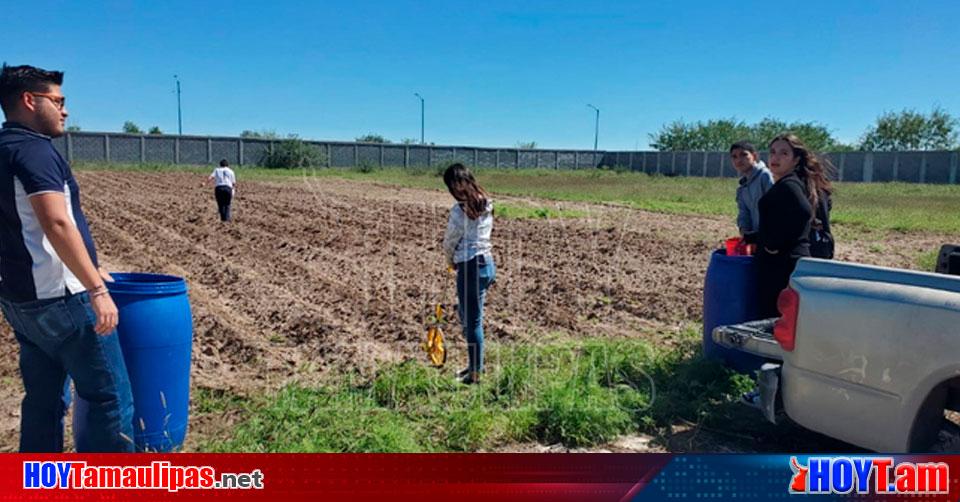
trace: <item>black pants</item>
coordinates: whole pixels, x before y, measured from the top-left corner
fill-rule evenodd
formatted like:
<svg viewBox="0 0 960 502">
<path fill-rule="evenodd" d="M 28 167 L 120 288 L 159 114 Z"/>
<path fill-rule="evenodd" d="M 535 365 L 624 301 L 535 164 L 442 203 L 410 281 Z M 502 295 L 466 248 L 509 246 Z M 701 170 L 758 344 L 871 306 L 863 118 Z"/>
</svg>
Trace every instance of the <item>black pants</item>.
<svg viewBox="0 0 960 502">
<path fill-rule="evenodd" d="M 781 257 L 760 252 L 756 258 L 758 278 L 757 302 L 758 312 L 762 318 L 780 317 L 780 313 L 777 307 L 777 302 L 780 292 L 788 286 L 790 277 L 796 266 L 798 258 Z"/>
<path fill-rule="evenodd" d="M 230 221 L 230 213 L 233 191 L 231 187 L 221 185 L 215 188 L 215 196 L 221 221 Z"/>
</svg>

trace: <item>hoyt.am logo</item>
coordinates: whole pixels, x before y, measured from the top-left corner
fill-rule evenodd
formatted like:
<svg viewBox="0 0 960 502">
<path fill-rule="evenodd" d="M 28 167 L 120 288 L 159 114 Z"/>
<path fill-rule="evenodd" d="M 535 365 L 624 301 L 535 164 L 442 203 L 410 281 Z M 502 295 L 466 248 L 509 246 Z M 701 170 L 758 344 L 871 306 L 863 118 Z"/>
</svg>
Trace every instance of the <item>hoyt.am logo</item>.
<svg viewBox="0 0 960 502">
<path fill-rule="evenodd" d="M 894 457 L 809 457 L 805 465 L 801 465 L 794 455 L 789 462 L 793 473 L 789 488 L 790 493 L 803 494 L 918 494 L 922 495 L 935 494 L 947 494 L 949 490 L 949 465 L 942 462 L 929 462 L 925 463 L 903 462 L 896 463 Z"/>
</svg>

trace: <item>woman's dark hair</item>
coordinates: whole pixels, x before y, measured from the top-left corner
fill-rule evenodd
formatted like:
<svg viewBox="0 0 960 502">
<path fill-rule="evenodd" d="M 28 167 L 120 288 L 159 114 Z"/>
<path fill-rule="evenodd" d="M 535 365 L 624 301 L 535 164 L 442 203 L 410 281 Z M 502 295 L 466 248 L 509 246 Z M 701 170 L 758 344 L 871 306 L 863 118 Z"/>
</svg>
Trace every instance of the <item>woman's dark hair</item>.
<svg viewBox="0 0 960 502">
<path fill-rule="evenodd" d="M 485 212 L 488 204 L 488 195 L 479 185 L 467 167 L 460 163 L 453 163 L 443 173 L 444 182 L 452 196 L 461 203 L 467 216 L 472 219 L 476 219 Z"/>
<path fill-rule="evenodd" d="M 222 167 L 228 167 L 229 165 L 227 160 L 226 159 L 222 159 L 221 161 L 220 159 L 219 166 Z"/>
<path fill-rule="evenodd" d="M 776 141 L 784 141 L 791 146 L 794 156 L 799 158 L 796 170 L 799 178 L 806 184 L 809 200 L 815 211 L 819 201 L 820 191 L 830 195 L 834 191 L 830 178 L 835 172 L 834 166 L 826 159 L 821 159 L 803 143 L 801 139 L 792 133 L 785 133 L 777 136 L 769 142 L 770 148 Z"/>
</svg>

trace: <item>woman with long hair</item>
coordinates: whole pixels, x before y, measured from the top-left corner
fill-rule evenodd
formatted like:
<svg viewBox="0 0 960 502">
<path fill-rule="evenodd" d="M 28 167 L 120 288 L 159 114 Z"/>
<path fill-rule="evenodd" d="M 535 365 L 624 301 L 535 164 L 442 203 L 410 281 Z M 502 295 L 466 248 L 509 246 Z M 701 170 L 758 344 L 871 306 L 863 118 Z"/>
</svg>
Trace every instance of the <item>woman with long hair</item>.
<svg viewBox="0 0 960 502">
<path fill-rule="evenodd" d="M 483 356 L 484 341 L 483 326 L 483 307 L 487 289 L 495 281 L 496 271 L 492 254 L 491 234 L 493 221 L 493 205 L 488 195 L 476 181 L 473 175 L 463 164 L 454 163 L 444 171 L 443 180 L 456 203 L 451 208 L 446 232 L 443 242 L 443 248 L 448 266 L 456 268 L 456 281 L 459 306 L 458 313 L 468 347 L 468 366 L 457 373 L 457 379 L 464 384 L 478 383 L 480 375 L 484 371 Z"/>
<path fill-rule="evenodd" d="M 810 256 L 810 244 L 811 226 L 817 224 L 814 217 L 821 216 L 820 206 L 829 206 L 829 198 L 834 190 L 829 179 L 833 168 L 825 159 L 821 159 L 793 133 L 777 135 L 769 144 L 769 167 L 775 181 L 774 185 L 759 201 L 760 224 L 759 231 L 754 239 L 758 246 L 756 261 L 759 276 L 758 303 L 760 314 L 765 318 L 778 317 L 777 300 L 779 294 L 787 285 L 798 260 L 802 257 Z"/>
</svg>

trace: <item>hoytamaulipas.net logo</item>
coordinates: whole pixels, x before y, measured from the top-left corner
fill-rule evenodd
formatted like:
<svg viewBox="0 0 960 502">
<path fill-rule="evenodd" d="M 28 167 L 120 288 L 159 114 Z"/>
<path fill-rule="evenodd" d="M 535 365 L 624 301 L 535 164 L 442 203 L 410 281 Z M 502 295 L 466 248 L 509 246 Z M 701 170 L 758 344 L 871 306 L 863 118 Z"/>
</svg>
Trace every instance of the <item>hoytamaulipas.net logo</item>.
<svg viewBox="0 0 960 502">
<path fill-rule="evenodd" d="M 789 461 L 793 474 L 789 487 L 790 493 L 803 494 L 889 494 L 922 495 L 947 494 L 949 490 L 950 473 L 948 464 L 941 462 L 918 463 L 904 461 L 899 463 L 892 457 L 887 456 L 871 457 L 809 457 L 805 464 L 801 465 L 796 456 L 792 456 Z"/>
<path fill-rule="evenodd" d="M 23 466 L 23 489 L 159 489 L 171 492 L 194 489 L 242 489 L 264 489 L 264 476 L 260 469 L 245 473 L 218 473 L 212 466 L 178 466 L 165 461 L 155 461 L 148 465 L 128 466 L 90 465 L 85 462 L 61 461 L 24 461 Z"/>
</svg>

